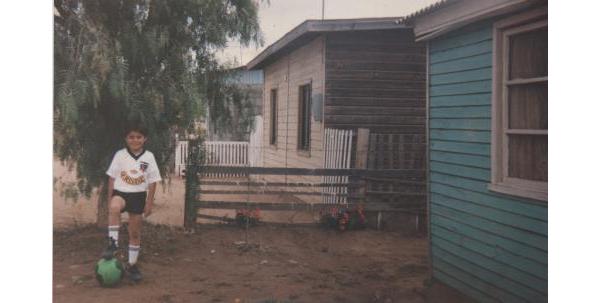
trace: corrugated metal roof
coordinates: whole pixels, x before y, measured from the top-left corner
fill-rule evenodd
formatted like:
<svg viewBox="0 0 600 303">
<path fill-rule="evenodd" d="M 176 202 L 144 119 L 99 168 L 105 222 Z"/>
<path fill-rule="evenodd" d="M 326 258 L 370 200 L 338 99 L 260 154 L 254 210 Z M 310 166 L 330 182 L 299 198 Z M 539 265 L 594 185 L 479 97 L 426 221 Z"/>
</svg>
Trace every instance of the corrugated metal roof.
<svg viewBox="0 0 600 303">
<path fill-rule="evenodd" d="M 417 11 L 410 14 L 404 17 L 400 18 L 401 21 L 408 24 L 408 23 L 412 23 L 412 21 L 416 18 L 433 12 L 437 10 L 445 7 L 453 3 L 460 1 L 461 0 L 441 0 L 439 1 L 434 3 Z"/>
</svg>

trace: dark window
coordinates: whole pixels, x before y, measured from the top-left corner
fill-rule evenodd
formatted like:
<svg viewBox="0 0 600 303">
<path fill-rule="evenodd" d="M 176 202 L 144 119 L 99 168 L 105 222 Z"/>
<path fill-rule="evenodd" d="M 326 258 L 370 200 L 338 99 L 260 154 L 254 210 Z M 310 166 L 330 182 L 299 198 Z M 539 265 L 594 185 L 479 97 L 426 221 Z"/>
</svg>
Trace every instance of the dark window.
<svg viewBox="0 0 600 303">
<path fill-rule="evenodd" d="M 494 90 L 492 112 L 492 171 L 490 189 L 501 193 L 547 201 L 548 159 L 548 35 L 547 12 L 540 10 L 532 10 L 498 21 L 494 26 L 494 78 Z"/>
<path fill-rule="evenodd" d="M 507 116 L 508 123 L 506 132 L 508 136 L 508 176 L 527 180 L 542 181 L 547 181 L 547 159 L 548 96 L 547 71 L 548 31 L 547 26 L 535 30 L 520 32 L 508 36 L 508 78 L 505 83 L 507 91 Z"/>
<path fill-rule="evenodd" d="M 309 150 L 310 146 L 310 139 L 311 105 L 311 84 L 300 86 L 299 91 L 299 108 L 298 131 L 298 150 Z"/>
<path fill-rule="evenodd" d="M 276 88 L 271 90 L 270 101 L 270 144 L 276 145 L 277 141 L 277 125 L 278 121 L 277 116 L 277 92 Z"/>
</svg>

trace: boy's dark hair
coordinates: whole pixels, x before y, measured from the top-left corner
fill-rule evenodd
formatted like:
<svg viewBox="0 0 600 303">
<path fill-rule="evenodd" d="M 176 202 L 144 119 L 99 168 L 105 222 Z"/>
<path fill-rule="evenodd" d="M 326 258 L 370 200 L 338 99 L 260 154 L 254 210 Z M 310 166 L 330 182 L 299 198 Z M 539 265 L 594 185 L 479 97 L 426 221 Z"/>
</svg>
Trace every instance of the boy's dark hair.
<svg viewBox="0 0 600 303">
<path fill-rule="evenodd" d="M 139 123 L 129 123 L 126 127 L 125 129 L 124 136 L 126 136 L 131 132 L 133 131 L 138 132 L 145 136 L 146 137 L 148 136 L 148 132 L 146 127 L 143 124 Z"/>
</svg>

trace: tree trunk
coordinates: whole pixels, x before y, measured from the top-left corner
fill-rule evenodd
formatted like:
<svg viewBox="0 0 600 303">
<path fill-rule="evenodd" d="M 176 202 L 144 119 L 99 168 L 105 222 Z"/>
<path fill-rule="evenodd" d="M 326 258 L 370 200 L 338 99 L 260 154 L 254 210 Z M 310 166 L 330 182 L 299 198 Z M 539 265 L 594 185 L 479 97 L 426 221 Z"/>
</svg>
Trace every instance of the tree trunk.
<svg viewBox="0 0 600 303">
<path fill-rule="evenodd" d="M 108 224 L 108 198 L 107 185 L 108 184 L 104 183 L 99 187 L 99 191 L 97 207 L 97 219 L 96 223 L 99 228 L 107 228 Z"/>
</svg>

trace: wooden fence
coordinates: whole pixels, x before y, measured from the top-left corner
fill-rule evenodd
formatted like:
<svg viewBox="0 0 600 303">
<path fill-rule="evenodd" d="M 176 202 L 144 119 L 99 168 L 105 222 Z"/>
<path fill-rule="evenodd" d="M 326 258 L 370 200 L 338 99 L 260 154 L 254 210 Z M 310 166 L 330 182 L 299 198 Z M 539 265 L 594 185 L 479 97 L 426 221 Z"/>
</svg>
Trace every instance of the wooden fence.
<svg viewBox="0 0 600 303">
<path fill-rule="evenodd" d="M 333 168 L 338 169 L 351 168 L 352 142 L 354 134 L 354 130 L 332 129 L 329 128 L 325 130 L 323 141 L 324 151 L 324 159 L 323 168 Z M 331 186 L 329 187 L 322 187 L 322 193 L 323 203 L 334 204 L 344 204 L 348 202 L 347 200 L 348 188 L 344 187 Z M 344 184 L 348 183 L 348 176 L 322 176 L 322 183 L 339 183 Z"/>
</svg>

